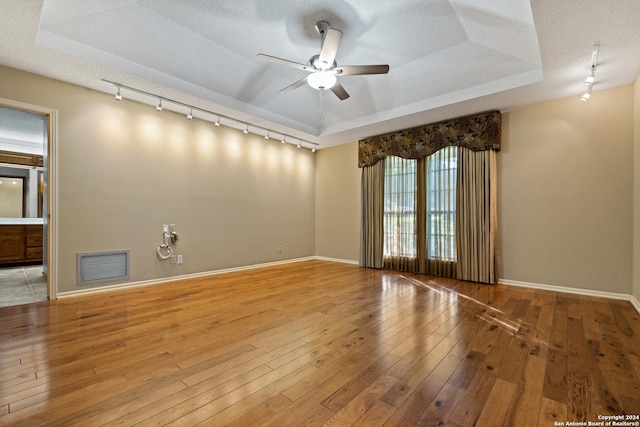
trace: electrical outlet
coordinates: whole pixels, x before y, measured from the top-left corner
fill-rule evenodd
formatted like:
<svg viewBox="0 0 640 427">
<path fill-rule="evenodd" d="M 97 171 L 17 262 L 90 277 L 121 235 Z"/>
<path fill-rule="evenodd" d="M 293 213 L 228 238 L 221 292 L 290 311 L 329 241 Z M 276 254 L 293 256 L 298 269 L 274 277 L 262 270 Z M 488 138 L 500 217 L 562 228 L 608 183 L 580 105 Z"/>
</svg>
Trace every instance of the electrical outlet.
<svg viewBox="0 0 640 427">
<path fill-rule="evenodd" d="M 171 260 L 171 264 L 175 264 L 176 262 L 176 255 L 171 255 L 170 260 Z"/>
<path fill-rule="evenodd" d="M 278 253 L 282 253 L 283 251 L 283 247 L 284 246 L 280 245 L 278 247 Z"/>
<path fill-rule="evenodd" d="M 183 255 L 177 255 L 177 264 L 181 265 L 182 263 L 183 265 Z"/>
</svg>

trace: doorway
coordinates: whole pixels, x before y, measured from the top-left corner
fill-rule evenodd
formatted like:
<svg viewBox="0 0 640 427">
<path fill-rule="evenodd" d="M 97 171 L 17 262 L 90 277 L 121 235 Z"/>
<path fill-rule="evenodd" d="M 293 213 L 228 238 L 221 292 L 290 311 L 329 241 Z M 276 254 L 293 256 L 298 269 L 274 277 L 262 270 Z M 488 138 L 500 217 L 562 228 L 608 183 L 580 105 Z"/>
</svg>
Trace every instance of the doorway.
<svg viewBox="0 0 640 427">
<path fill-rule="evenodd" d="M 3 186 L 7 196 L 0 199 L 0 307 L 43 301 L 56 296 L 55 279 L 51 261 L 54 257 L 50 249 L 54 231 L 52 210 L 55 200 L 51 191 L 55 176 L 53 167 L 57 114 L 55 110 L 0 98 L 0 175 L 7 178 L 0 178 L 0 194 Z M 18 191 L 18 183 L 22 184 Z"/>
</svg>

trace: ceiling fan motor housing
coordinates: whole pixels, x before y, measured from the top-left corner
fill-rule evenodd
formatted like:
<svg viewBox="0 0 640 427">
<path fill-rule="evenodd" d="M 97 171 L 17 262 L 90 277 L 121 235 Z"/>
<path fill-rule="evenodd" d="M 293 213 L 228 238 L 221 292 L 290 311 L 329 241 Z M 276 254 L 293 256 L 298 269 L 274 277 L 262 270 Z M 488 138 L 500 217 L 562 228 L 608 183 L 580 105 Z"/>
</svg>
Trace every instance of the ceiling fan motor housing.
<svg viewBox="0 0 640 427">
<path fill-rule="evenodd" d="M 330 67 L 326 68 L 322 66 L 322 62 L 319 59 L 319 54 L 317 54 L 313 56 L 308 60 L 307 65 L 312 67 L 317 70 L 324 70 L 322 71 L 332 70 L 337 67 L 337 62 L 334 60 Z"/>
</svg>

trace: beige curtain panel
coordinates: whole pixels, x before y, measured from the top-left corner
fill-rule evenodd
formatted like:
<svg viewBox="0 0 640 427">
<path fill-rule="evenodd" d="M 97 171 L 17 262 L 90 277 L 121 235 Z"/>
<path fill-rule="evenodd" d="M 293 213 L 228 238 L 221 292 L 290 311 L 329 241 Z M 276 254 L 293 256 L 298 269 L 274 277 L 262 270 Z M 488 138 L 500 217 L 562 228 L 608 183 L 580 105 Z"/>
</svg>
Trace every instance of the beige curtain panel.
<svg viewBox="0 0 640 427">
<path fill-rule="evenodd" d="M 492 151 L 474 152 L 464 148 L 458 148 L 458 175 L 456 220 L 457 262 L 457 278 L 463 280 L 486 283 L 496 283 L 495 265 L 497 226 L 497 216 L 496 153 Z"/>
<path fill-rule="evenodd" d="M 361 235 L 360 256 L 359 265 L 372 268 L 383 268 L 383 240 L 384 236 L 383 227 L 384 203 L 384 173 L 385 163 L 384 159 L 374 165 L 363 169 L 361 179 L 362 196 L 361 207 Z"/>
</svg>

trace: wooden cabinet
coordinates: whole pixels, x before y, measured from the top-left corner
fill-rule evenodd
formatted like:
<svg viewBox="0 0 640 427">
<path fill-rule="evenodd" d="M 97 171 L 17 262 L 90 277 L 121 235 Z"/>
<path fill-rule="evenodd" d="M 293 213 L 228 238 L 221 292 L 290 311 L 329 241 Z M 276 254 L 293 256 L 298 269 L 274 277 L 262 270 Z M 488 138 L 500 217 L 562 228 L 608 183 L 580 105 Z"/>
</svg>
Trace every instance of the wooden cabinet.
<svg viewBox="0 0 640 427">
<path fill-rule="evenodd" d="M 37 262 L 42 262 L 43 256 L 43 225 L 0 225 L 0 264 L 13 264 Z"/>
</svg>

